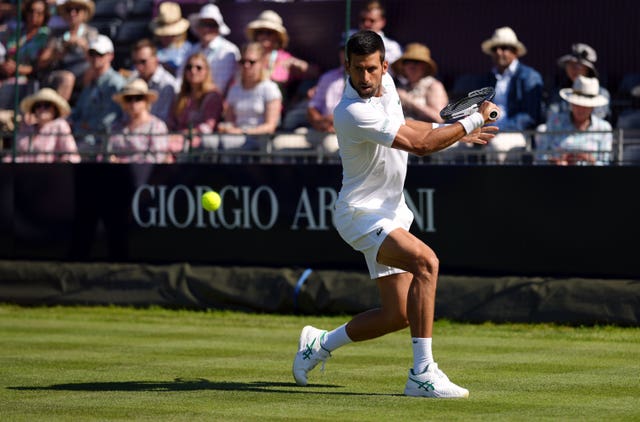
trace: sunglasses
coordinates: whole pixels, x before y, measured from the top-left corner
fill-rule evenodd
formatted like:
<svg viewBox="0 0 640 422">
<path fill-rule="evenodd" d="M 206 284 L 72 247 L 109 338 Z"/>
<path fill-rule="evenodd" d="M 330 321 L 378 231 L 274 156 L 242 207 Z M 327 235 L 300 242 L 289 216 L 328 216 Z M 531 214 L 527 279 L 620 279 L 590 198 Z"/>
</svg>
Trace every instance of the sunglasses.
<svg viewBox="0 0 640 422">
<path fill-rule="evenodd" d="M 93 58 L 99 57 L 103 57 L 105 55 L 93 50 L 89 50 L 88 55 Z"/>
<path fill-rule="evenodd" d="M 185 67 L 185 69 L 188 71 L 195 70 L 200 71 L 204 69 L 204 68 L 202 65 L 188 64 Z"/>
<path fill-rule="evenodd" d="M 37 102 L 33 105 L 32 109 L 35 110 L 42 108 L 44 109 L 48 109 L 52 107 L 52 104 L 48 102 Z"/>
<path fill-rule="evenodd" d="M 70 6 L 65 9 L 70 13 L 70 12 L 74 12 L 79 13 L 87 9 L 83 8 L 85 7 L 75 6 Z"/>
<path fill-rule="evenodd" d="M 513 46 L 509 45 L 499 45 L 492 47 L 491 51 L 494 52 L 495 52 L 499 49 L 504 51 L 506 50 L 515 51 L 515 49 Z"/>
<path fill-rule="evenodd" d="M 124 98 L 123 98 L 126 103 L 139 102 L 145 100 L 145 96 L 141 95 L 131 95 L 129 96 L 124 96 Z"/>
<path fill-rule="evenodd" d="M 257 62 L 257 60 L 242 59 L 237 62 L 242 66 L 247 65 L 245 64 L 249 64 L 252 66 L 256 64 Z"/>
</svg>

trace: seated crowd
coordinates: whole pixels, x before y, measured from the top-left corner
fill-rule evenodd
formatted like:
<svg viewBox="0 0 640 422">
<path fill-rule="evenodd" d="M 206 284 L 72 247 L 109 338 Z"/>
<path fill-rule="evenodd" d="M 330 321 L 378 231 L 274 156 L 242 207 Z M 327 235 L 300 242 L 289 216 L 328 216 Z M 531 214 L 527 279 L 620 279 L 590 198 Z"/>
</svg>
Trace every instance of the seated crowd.
<svg viewBox="0 0 640 422">
<path fill-rule="evenodd" d="M 180 4 L 169 1 L 162 2 L 150 24 L 154 39 L 141 39 L 130 47 L 132 68 L 115 70 L 113 64 L 115 49 L 112 40 L 90 25 L 96 4 L 90 0 L 58 0 L 53 7 L 48 0 L 24 0 L 20 34 L 6 15 L 0 39 L 0 109 L 12 110 L 16 84 L 21 96 L 19 126 L 15 162 L 78 162 L 82 160 L 171 163 L 192 150 L 236 150 L 251 151 L 309 149 L 335 155 L 338 149 L 332 113 L 344 90 L 344 35 L 338 47 L 339 66 L 323 73 L 317 65 L 288 52 L 289 35 L 280 15 L 267 9 L 245 26 L 246 43 L 238 47 L 224 37 L 231 32 L 216 4 L 205 4 L 199 12 L 183 18 Z M 494 101 L 502 110 L 496 124 L 502 131 L 489 148 L 503 153 L 531 146 L 520 132 L 532 130 L 539 132 L 532 140 L 536 162 L 555 164 L 609 164 L 612 147 L 610 93 L 599 84 L 595 50 L 587 44 L 577 43 L 557 61 L 562 76 L 546 101 L 543 79 L 536 70 L 519 61 L 528 51 L 510 27 L 501 27 L 481 44 L 481 50 L 493 59 L 490 71 L 476 80 L 474 88 L 493 85 L 497 92 Z M 438 67 L 427 46 L 413 41 L 403 48 L 381 32 L 386 23 L 383 5 L 370 0 L 360 12 L 360 28 L 380 32 L 388 49 L 389 71 L 394 78 L 406 118 L 444 124 L 438 112 L 449 102 L 448 91 L 437 77 Z M 10 154 L 5 141 L 5 162 L 15 159 Z M 6 128 L 11 126 L 11 119 L 3 118 Z M 58 24 L 52 25 L 52 16 L 58 17 Z M 467 148 L 455 144 L 451 150 Z"/>
</svg>

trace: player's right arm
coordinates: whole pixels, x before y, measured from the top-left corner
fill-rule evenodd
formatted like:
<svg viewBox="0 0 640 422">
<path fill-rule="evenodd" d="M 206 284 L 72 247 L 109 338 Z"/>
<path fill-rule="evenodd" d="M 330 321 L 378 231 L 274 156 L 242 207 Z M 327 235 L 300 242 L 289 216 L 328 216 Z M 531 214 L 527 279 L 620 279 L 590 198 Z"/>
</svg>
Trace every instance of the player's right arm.
<svg viewBox="0 0 640 422">
<path fill-rule="evenodd" d="M 439 127 L 434 129 L 434 125 L 431 123 L 413 120 L 407 120 L 405 124 L 401 126 L 396 135 L 391 147 L 398 149 L 420 156 L 428 155 L 449 147 L 458 141 L 480 144 L 484 145 L 492 139 L 498 130 L 496 126 L 485 126 L 478 128 L 467 134 L 463 125 L 460 122 L 449 125 Z M 484 124 L 490 122 L 489 116 L 489 112 L 497 106 L 490 102 L 485 102 L 480 107 L 479 111 L 484 119 Z"/>
</svg>

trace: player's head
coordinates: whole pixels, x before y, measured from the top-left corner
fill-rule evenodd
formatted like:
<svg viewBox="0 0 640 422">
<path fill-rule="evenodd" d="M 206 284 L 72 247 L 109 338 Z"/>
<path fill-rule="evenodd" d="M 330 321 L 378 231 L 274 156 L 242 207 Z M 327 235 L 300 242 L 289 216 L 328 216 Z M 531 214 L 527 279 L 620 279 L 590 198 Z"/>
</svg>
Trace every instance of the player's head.
<svg viewBox="0 0 640 422">
<path fill-rule="evenodd" d="M 383 74 L 387 72 L 388 64 L 385 58 L 385 49 L 382 39 L 377 33 L 367 30 L 357 32 L 351 36 L 346 45 L 346 60 L 345 64 L 346 70 L 350 77 L 351 84 L 362 98 L 369 98 L 379 94 Z"/>
</svg>

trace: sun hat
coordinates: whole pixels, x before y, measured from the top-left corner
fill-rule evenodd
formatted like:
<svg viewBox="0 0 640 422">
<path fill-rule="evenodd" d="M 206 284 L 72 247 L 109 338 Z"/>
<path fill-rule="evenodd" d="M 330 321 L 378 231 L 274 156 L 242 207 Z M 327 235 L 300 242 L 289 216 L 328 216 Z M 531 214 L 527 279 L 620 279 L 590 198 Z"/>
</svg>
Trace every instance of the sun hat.
<svg viewBox="0 0 640 422">
<path fill-rule="evenodd" d="M 152 20 L 149 26 L 152 32 L 157 36 L 174 36 L 182 34 L 186 32 L 190 25 L 188 20 L 182 17 L 181 9 L 179 4 L 174 2 L 164 2 L 159 5 L 157 17 Z"/>
<path fill-rule="evenodd" d="M 558 59 L 558 66 L 562 68 L 569 62 L 576 62 L 584 65 L 589 68 L 591 77 L 598 77 L 598 73 L 594 63 L 597 61 L 597 52 L 590 46 L 583 43 L 576 43 L 572 45 L 571 53 L 564 55 Z"/>
<path fill-rule="evenodd" d="M 200 20 L 214 20 L 218 25 L 220 34 L 225 36 L 230 34 L 230 29 L 224 22 L 222 15 L 217 5 L 211 4 L 207 4 L 200 9 L 199 13 L 190 15 L 189 20 L 192 26 L 195 28 Z"/>
<path fill-rule="evenodd" d="M 35 93 L 24 98 L 20 104 L 20 109 L 24 114 L 31 113 L 34 105 L 39 102 L 48 102 L 54 105 L 58 110 L 60 117 L 65 117 L 69 115 L 71 111 L 70 107 L 67 101 L 54 90 L 50 88 L 43 88 Z"/>
<path fill-rule="evenodd" d="M 97 52 L 102 55 L 109 53 L 114 53 L 114 47 L 112 42 L 110 38 L 103 34 L 99 34 L 98 36 L 92 39 L 89 44 L 89 51 L 93 50 Z"/>
<path fill-rule="evenodd" d="M 493 55 L 492 49 L 497 46 L 510 46 L 515 48 L 518 57 L 524 56 L 527 52 L 527 50 L 523 43 L 519 41 L 514 31 L 509 27 L 502 27 L 495 30 L 492 37 L 481 43 L 481 48 L 484 53 L 488 55 Z"/>
<path fill-rule="evenodd" d="M 561 89 L 559 93 L 562 98 L 569 103 L 585 107 L 596 107 L 603 106 L 609 103 L 609 100 L 604 96 L 599 93 L 600 88 L 598 79 L 584 76 L 578 76 L 574 82 L 572 88 Z"/>
<path fill-rule="evenodd" d="M 430 50 L 426 45 L 419 43 L 411 43 L 406 46 L 404 54 L 392 64 L 392 69 L 395 74 L 401 74 L 403 61 L 408 60 L 420 61 L 426 64 L 426 71 L 424 76 L 434 75 L 437 71 L 437 65 L 430 55 Z"/>
<path fill-rule="evenodd" d="M 68 14 L 67 9 L 71 6 L 79 6 L 84 7 L 87 11 L 87 16 L 88 14 L 87 20 L 91 20 L 95 11 L 95 3 L 90 0 L 62 0 L 62 2 L 58 2 L 56 6 L 56 11 L 60 16 L 64 16 Z"/>
<path fill-rule="evenodd" d="M 246 28 L 246 35 L 249 40 L 255 40 L 255 32 L 260 29 L 265 29 L 272 30 L 278 33 L 283 49 L 287 46 L 289 41 L 289 37 L 286 29 L 283 24 L 281 16 L 274 11 L 270 10 L 266 10 L 261 12 L 257 19 L 254 20 L 249 23 Z"/>
<path fill-rule="evenodd" d="M 158 98 L 158 92 L 154 90 L 150 90 L 146 82 L 139 78 L 137 78 L 127 83 L 119 92 L 118 92 L 112 96 L 113 101 L 117 103 L 122 107 L 124 103 L 124 97 L 131 96 L 145 96 L 149 104 L 154 103 Z"/>
</svg>

